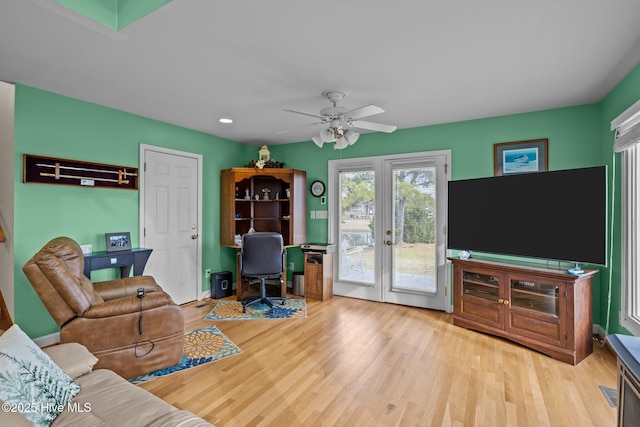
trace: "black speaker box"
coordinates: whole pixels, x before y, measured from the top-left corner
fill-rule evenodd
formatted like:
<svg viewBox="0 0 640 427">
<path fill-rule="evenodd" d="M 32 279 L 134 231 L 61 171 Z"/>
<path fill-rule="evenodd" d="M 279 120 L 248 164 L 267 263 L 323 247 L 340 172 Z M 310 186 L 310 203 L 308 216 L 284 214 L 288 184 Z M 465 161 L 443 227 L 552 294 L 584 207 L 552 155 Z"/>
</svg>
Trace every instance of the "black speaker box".
<svg viewBox="0 0 640 427">
<path fill-rule="evenodd" d="M 222 271 L 224 272 L 213 273 L 210 277 L 210 281 L 211 287 L 210 289 L 212 298 L 217 299 L 227 297 L 232 295 L 232 273 L 229 271 Z"/>
</svg>

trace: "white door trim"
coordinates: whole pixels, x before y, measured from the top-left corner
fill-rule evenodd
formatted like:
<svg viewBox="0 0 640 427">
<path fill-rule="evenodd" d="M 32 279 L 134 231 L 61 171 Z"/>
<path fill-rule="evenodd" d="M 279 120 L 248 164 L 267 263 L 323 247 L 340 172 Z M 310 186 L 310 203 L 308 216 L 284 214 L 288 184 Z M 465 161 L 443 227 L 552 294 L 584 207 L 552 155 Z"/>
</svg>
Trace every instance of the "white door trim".
<svg viewBox="0 0 640 427">
<path fill-rule="evenodd" d="M 206 296 L 206 292 L 202 290 L 202 222 L 203 190 L 203 156 L 199 154 L 161 147 L 140 143 L 139 171 L 144 171 L 144 166 L 145 153 L 148 151 L 153 151 L 165 154 L 180 156 L 195 159 L 197 163 L 198 167 L 197 181 L 198 189 L 197 195 L 198 211 L 197 229 L 200 236 L 197 240 L 197 244 L 196 248 L 197 254 L 197 258 L 196 262 L 197 270 L 195 275 L 196 279 L 197 295 L 198 300 L 202 299 Z M 143 197 L 145 189 L 145 174 L 141 173 L 139 177 L 139 204 L 140 208 L 139 217 L 139 242 L 145 242 L 144 229 L 145 197 Z"/>
</svg>

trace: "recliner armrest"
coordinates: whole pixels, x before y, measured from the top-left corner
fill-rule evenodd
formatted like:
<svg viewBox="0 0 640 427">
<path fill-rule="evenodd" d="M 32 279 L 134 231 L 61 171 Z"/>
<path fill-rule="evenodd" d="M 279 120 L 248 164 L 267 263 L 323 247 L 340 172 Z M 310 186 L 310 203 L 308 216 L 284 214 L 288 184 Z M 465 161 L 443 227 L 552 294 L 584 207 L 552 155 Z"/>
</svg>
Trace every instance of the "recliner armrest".
<svg viewBox="0 0 640 427">
<path fill-rule="evenodd" d="M 95 304 L 85 311 L 82 317 L 87 318 L 105 318 L 138 312 L 141 308 L 143 311 L 158 307 L 170 305 L 174 304 L 169 295 L 164 292 L 151 292 L 141 299 L 134 296 L 128 296 L 116 299 L 108 300 L 100 304 Z"/>
<path fill-rule="evenodd" d="M 105 281 L 101 282 L 97 282 L 93 284 L 94 292 L 106 301 L 117 299 L 129 296 L 133 296 L 137 295 L 137 289 L 144 288 L 145 293 L 158 292 L 163 292 L 162 288 L 158 285 L 152 276 L 134 276 L 124 278 Z"/>
</svg>

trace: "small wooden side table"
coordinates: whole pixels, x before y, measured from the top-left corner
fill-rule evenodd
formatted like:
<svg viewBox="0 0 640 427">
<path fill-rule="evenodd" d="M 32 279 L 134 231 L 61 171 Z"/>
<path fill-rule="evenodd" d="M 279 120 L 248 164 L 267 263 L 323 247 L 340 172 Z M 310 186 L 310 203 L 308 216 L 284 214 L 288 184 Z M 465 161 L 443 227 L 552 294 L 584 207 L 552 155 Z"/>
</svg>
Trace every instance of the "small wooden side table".
<svg viewBox="0 0 640 427">
<path fill-rule="evenodd" d="M 321 300 L 326 300 L 332 298 L 333 294 L 333 253 L 325 253 L 305 252 L 304 257 L 304 291 L 305 297 Z"/>
</svg>

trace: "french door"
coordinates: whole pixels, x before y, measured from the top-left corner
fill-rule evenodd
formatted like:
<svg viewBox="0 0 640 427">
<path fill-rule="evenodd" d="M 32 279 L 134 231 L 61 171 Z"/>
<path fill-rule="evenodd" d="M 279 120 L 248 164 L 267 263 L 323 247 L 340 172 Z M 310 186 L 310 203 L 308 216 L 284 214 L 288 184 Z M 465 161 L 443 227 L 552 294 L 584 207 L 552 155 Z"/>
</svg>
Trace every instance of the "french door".
<svg viewBox="0 0 640 427">
<path fill-rule="evenodd" d="M 448 271 L 446 261 L 446 228 L 447 184 L 449 177 L 450 151 L 440 151 L 329 161 L 330 213 L 329 240 L 336 243 L 337 249 L 334 264 L 334 294 L 371 300 L 450 311 L 451 307 L 448 291 Z"/>
</svg>

